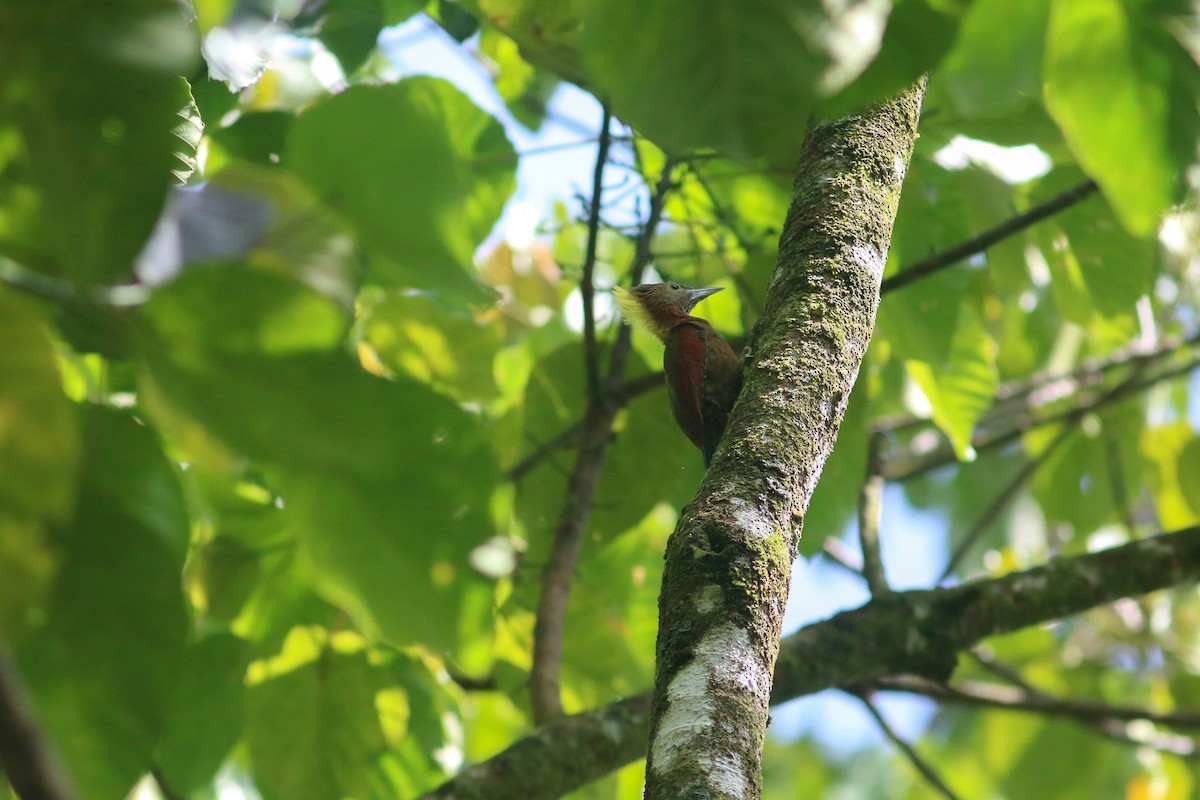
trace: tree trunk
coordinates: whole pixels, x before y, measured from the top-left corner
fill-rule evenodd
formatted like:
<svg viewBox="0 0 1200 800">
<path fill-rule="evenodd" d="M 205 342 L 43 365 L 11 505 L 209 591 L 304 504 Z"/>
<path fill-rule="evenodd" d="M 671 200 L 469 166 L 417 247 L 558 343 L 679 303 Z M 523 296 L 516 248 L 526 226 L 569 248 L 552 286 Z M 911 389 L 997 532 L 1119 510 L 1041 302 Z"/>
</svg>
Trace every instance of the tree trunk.
<svg viewBox="0 0 1200 800">
<path fill-rule="evenodd" d="M 696 498 L 685 508 L 667 547 L 660 611 L 646 789 L 648 800 L 677 797 L 756 798 L 761 793 L 761 755 L 784 608 L 804 515 L 827 456 L 831 450 L 874 325 L 883 270 L 904 176 L 914 142 L 924 84 L 924 80 L 892 101 L 863 114 L 814 125 L 806 137 L 776 267 L 762 316 L 753 333 L 745 386 L 723 441 Z"/>
</svg>

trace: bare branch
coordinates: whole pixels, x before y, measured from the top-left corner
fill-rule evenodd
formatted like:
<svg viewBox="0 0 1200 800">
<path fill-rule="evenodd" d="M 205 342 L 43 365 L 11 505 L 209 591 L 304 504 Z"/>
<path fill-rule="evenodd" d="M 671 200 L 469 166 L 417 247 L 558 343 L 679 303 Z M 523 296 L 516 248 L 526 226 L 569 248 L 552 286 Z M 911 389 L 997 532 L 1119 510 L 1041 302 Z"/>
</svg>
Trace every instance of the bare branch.
<svg viewBox="0 0 1200 800">
<path fill-rule="evenodd" d="M 958 682 L 949 687 L 915 678 L 901 676 L 872 682 L 871 687 L 880 691 L 902 691 L 926 696 L 944 703 L 979 708 L 987 708 L 1034 713 L 1048 717 L 1065 719 L 1079 724 L 1107 738 L 1126 744 L 1149 747 L 1190 759 L 1200 756 L 1195 740 L 1187 736 L 1154 729 L 1155 725 L 1183 728 L 1200 728 L 1200 714 L 1192 712 L 1157 713 L 1141 708 L 1113 705 L 1090 700 L 1056 698 L 1040 691 L 968 681 Z"/>
<path fill-rule="evenodd" d="M 596 338 L 594 306 L 594 271 L 598 248 L 604 172 L 611 140 L 610 125 L 612 117 L 608 107 L 604 105 L 597 150 L 588 220 L 588 236 L 580 286 L 583 314 L 583 334 L 585 365 L 589 402 L 596 403 L 600 397 L 599 356 Z"/>
<path fill-rule="evenodd" d="M 1003 240 L 1081 201 L 1097 191 L 1097 185 L 1090 179 L 982 233 L 906 268 L 883 280 L 880 291 L 882 295 L 898 290 L 920 279 L 936 273 L 969 257 L 982 252 Z"/>
<path fill-rule="evenodd" d="M 574 443 L 583 427 L 583 419 L 574 423 L 542 444 L 505 471 L 504 480 L 512 482 L 519 481 L 543 461 L 554 453 Z M 663 387 L 664 381 L 662 373 L 654 372 L 639 376 L 617 386 L 610 398 L 610 402 L 619 409 L 625 407 L 633 400 L 649 392 Z"/>
<path fill-rule="evenodd" d="M 1065 718 L 1091 723 L 1105 721 L 1126 722 L 1144 720 L 1160 725 L 1188 729 L 1200 729 L 1200 711 L 1155 712 L 1145 708 L 1111 704 L 1095 700 L 1074 698 L 1058 698 L 1042 692 L 1033 692 L 1022 688 L 977 681 L 956 681 L 949 686 L 910 676 L 901 676 L 873 681 L 870 688 L 879 691 L 900 691 L 917 694 L 941 701 L 980 707 L 1033 712 L 1047 716 Z"/>
<path fill-rule="evenodd" d="M 649 210 L 645 224 L 636 240 L 634 257 L 629 270 L 630 285 L 639 284 L 652 259 L 651 246 L 654 234 L 665 210 L 666 198 L 673 187 L 672 174 L 677 162 L 674 158 L 668 157 L 663 165 L 661 174 L 651 194 Z M 610 387 L 620 382 L 623 378 L 631 345 L 631 329 L 627 326 L 621 326 L 611 352 L 608 381 Z"/>
<path fill-rule="evenodd" d="M 996 432 L 976 434 L 972 445 L 977 453 L 1005 446 L 1035 428 L 1055 424 L 1073 425 L 1087 415 L 1123 398 L 1142 392 L 1162 382 L 1186 376 L 1200 367 L 1200 355 L 1179 365 L 1165 369 L 1141 379 L 1130 378 L 1103 392 L 1081 392 L 1076 403 L 1068 408 L 1056 411 L 1041 418 L 1019 417 L 1007 428 Z M 943 444 L 936 449 L 918 454 L 906 454 L 901 458 L 889 458 L 883 475 L 889 480 L 903 481 L 955 462 L 957 457 L 951 448 Z M 1147 366 L 1149 362 L 1138 362 L 1139 371 Z"/>
<path fill-rule="evenodd" d="M 609 372 L 604 388 L 592 394 L 578 435 L 578 447 L 575 463 L 568 480 L 564 505 L 556 526 L 554 539 L 543 575 L 534 631 L 533 655 L 529 681 L 531 705 L 535 721 L 540 724 L 557 718 L 563 714 L 559 680 L 565 619 L 571 585 L 611 435 L 613 422 L 620 406 L 612 399 L 622 385 L 630 344 L 628 328 L 622 327 L 612 351 Z M 672 164 L 668 161 L 654 193 L 645 228 L 640 236 L 631 271 L 636 283 L 648 262 L 650 241 L 665 206 L 665 195 L 669 189 Z M 593 198 L 593 209 L 598 208 L 599 198 Z"/>
<path fill-rule="evenodd" d="M 966 555 L 1015 498 L 1040 467 L 1058 447 L 1075 432 L 1071 427 L 1064 427 L 1046 447 L 1035 457 L 1026 461 L 1017 472 L 979 516 L 965 537 L 954 547 L 950 557 L 937 582 L 939 584 L 944 583 L 959 566 Z"/>
<path fill-rule="evenodd" d="M 859 699 L 885 736 L 893 743 L 913 766 L 937 792 L 949 800 L 957 800 L 958 795 L 953 792 L 933 767 L 889 724 L 876 705 L 865 693 L 853 694 Z"/>
<path fill-rule="evenodd" d="M 867 470 L 859 498 L 858 510 L 859 534 L 862 556 L 862 573 L 873 595 L 886 593 L 889 589 L 882 559 L 879 534 L 883 486 L 881 452 L 884 439 L 883 434 L 873 434 L 868 443 Z"/>
</svg>

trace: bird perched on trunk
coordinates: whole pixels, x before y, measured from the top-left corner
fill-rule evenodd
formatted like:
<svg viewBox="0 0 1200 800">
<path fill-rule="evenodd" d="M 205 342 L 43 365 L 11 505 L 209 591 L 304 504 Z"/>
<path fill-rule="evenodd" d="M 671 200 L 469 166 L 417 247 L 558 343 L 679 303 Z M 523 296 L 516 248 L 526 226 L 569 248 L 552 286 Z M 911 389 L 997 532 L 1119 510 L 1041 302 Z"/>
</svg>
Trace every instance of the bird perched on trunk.
<svg viewBox="0 0 1200 800">
<path fill-rule="evenodd" d="M 670 406 L 677 423 L 690 440 L 702 450 L 706 468 L 710 463 L 742 384 L 742 362 L 725 339 L 721 337 L 707 320 L 689 314 L 702 299 L 722 290 L 718 288 L 691 289 L 676 283 L 641 284 L 630 289 L 614 288 L 616 300 L 628 324 L 652 333 L 664 343 L 664 369 Z"/>
</svg>

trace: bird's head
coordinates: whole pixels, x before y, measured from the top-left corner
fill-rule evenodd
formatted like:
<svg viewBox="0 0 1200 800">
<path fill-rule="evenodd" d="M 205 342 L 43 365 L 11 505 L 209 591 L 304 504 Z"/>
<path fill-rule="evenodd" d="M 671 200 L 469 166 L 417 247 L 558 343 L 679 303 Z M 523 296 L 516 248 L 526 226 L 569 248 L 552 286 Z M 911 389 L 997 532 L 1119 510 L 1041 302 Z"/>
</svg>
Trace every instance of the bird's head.
<svg viewBox="0 0 1200 800">
<path fill-rule="evenodd" d="M 687 318 L 696 304 L 705 298 L 723 289 L 719 287 L 694 289 L 672 282 L 639 285 L 628 289 L 614 287 L 615 299 L 626 321 L 631 325 L 648 331 L 664 341 L 673 325 Z"/>
</svg>

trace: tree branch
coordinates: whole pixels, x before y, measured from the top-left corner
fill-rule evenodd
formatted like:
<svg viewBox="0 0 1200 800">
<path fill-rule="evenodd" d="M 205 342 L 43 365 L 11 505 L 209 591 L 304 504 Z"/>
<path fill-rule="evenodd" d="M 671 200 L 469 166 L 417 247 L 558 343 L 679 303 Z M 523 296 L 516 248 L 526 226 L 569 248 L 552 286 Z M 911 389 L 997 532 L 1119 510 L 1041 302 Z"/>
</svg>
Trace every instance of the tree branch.
<svg viewBox="0 0 1200 800">
<path fill-rule="evenodd" d="M 900 676 L 873 681 L 869 686 L 875 691 L 896 691 L 922 695 L 936 700 L 974 707 L 1033 712 L 1046 716 L 1071 719 L 1085 723 L 1145 720 L 1160 725 L 1186 729 L 1200 729 L 1200 711 L 1155 712 L 1144 708 L 1111 704 L 1090 699 L 1054 697 L 1045 693 L 980 681 L 957 681 L 948 686 L 909 676 Z"/>
<path fill-rule="evenodd" d="M 868 442 L 867 470 L 859 496 L 858 515 L 860 544 L 862 555 L 862 573 L 873 596 L 886 593 L 889 589 L 882 559 L 879 531 L 884 481 L 881 475 L 882 470 L 881 453 L 884 438 L 882 434 L 873 434 Z"/>
<path fill-rule="evenodd" d="M 69 800 L 75 797 L 63 768 L 37 721 L 34 708 L 24 688 L 15 664 L 4 643 L 0 641 L 0 764 L 3 768 L 3 773 L 18 796 L 30 800 Z"/>
<path fill-rule="evenodd" d="M 620 407 L 613 399 L 624 382 L 624 375 L 630 343 L 628 329 L 623 327 L 613 348 L 608 376 L 602 391 L 591 395 L 579 433 L 576 460 L 568 480 L 564 505 L 555 529 L 554 539 L 543 575 L 534 630 L 532 662 L 529 679 L 530 697 L 534 720 L 541 724 L 563 715 L 559 678 L 562 655 L 563 631 L 572 580 L 595 497 L 615 418 Z M 665 205 L 665 194 L 669 190 L 671 165 L 669 160 L 654 193 L 645 229 L 640 237 L 631 271 L 638 280 L 649 259 L 649 244 Z M 593 209 L 598 207 L 599 199 L 593 197 Z"/>
<path fill-rule="evenodd" d="M 1103 551 L 1057 560 L 1031 570 L 942 589 L 894 592 L 809 626 L 783 639 L 770 698 L 773 705 L 835 687 L 853 688 L 896 675 L 920 676 L 943 682 L 955 664 L 957 655 L 987 638 L 1060 619 L 1127 597 L 1138 596 L 1200 580 L 1200 525 L 1175 532 L 1162 534 Z M 542 800 L 559 797 L 642 756 L 649 719 L 650 695 L 647 691 L 605 707 L 543 726 L 491 759 L 474 765 L 427 796 L 445 798 L 515 797 Z M 597 742 L 598 752 L 585 749 Z"/>
<path fill-rule="evenodd" d="M 1057 698 L 1041 692 L 977 682 L 958 682 L 951 687 L 902 676 L 874 681 L 871 686 L 878 691 L 899 691 L 922 695 L 943 703 L 969 707 L 1028 712 L 1075 722 L 1105 737 L 1122 743 L 1149 747 L 1192 759 L 1198 756 L 1196 742 L 1190 737 L 1166 732 L 1137 730 L 1128 722 L 1145 721 L 1158 725 L 1186 728 L 1200 728 L 1200 714 L 1187 712 L 1159 713 L 1136 707 L 1109 705 L 1099 701 Z"/>
<path fill-rule="evenodd" d="M 1121 399 L 1146 390 L 1162 382 L 1186 376 L 1200 367 L 1200 355 L 1183 363 L 1140 379 L 1128 379 L 1105 391 L 1091 393 L 1081 392 L 1077 403 L 1068 408 L 1056 411 L 1039 419 L 1032 419 L 1026 416 L 1018 418 L 1009 428 L 991 433 L 977 433 L 973 440 L 973 447 L 977 453 L 1007 445 L 1032 429 L 1053 424 L 1074 424 L 1087 415 Z M 893 457 L 888 460 L 883 474 L 887 480 L 903 481 L 955 462 L 958 458 L 948 445 L 943 444 L 935 449 L 920 453 L 910 453 L 901 458 Z M 1149 364 L 1140 360 L 1133 363 L 1141 370 Z"/>
<path fill-rule="evenodd" d="M 594 270 L 597 257 L 604 174 L 611 140 L 610 125 L 612 117 L 606 104 L 603 108 L 601 128 L 599 136 L 588 220 L 588 235 L 585 258 L 580 283 L 583 317 L 583 334 L 585 367 L 589 402 L 596 403 L 600 398 L 599 356 L 596 338 L 594 306 Z"/>
<path fill-rule="evenodd" d="M 871 112 L 811 127 L 806 137 L 774 275 L 763 312 L 752 334 L 752 354 L 741 397 L 731 413 L 727 431 L 695 499 L 686 506 L 668 543 L 661 596 L 646 794 L 648 800 L 669 797 L 744 798 L 760 794 L 762 742 L 767 722 L 771 679 L 802 516 L 833 443 L 873 328 L 879 285 L 904 171 L 913 144 L 924 81 Z"/>
<path fill-rule="evenodd" d="M 582 430 L 584 423 L 581 419 L 543 443 L 505 471 L 504 480 L 511 482 L 519 481 L 543 461 L 556 452 L 574 443 Z M 650 391 L 663 388 L 664 378 L 661 372 L 643 374 L 620 385 L 614 390 L 609 399 L 618 409 L 623 408 L 636 398 Z"/>
<path fill-rule="evenodd" d="M 862 703 L 883 733 L 935 790 L 948 800 L 958 800 L 958 796 L 949 787 L 934 768 L 889 724 L 876 705 L 865 693 L 854 694 Z"/>
<path fill-rule="evenodd" d="M 920 279 L 930 276 L 971 256 L 982 252 L 1001 241 L 1075 204 L 1096 192 L 1098 188 L 1095 182 L 1090 179 L 980 234 L 906 268 L 883 280 L 881 287 L 881 296 L 896 291 Z"/>
</svg>

